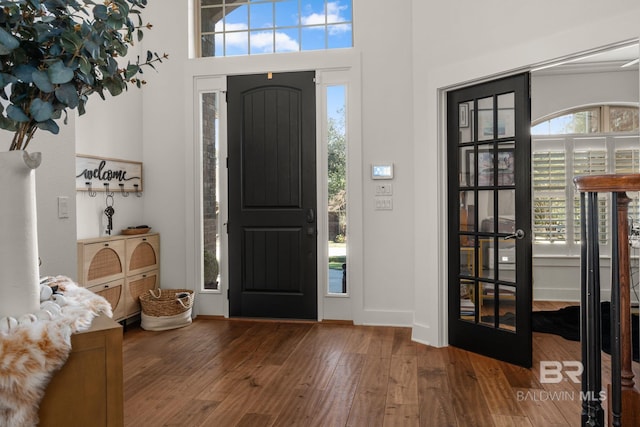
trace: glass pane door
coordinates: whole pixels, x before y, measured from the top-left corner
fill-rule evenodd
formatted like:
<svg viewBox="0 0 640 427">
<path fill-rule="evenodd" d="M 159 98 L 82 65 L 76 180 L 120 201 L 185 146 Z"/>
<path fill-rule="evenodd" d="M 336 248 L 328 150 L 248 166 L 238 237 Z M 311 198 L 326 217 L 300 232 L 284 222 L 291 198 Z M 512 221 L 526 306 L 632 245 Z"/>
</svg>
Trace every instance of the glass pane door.
<svg viewBox="0 0 640 427">
<path fill-rule="evenodd" d="M 530 157 L 528 85 L 528 75 L 521 75 L 449 93 L 448 126 L 449 201 L 450 212 L 449 239 L 450 254 L 449 293 L 450 342 L 461 347 L 504 360 L 524 365 L 531 364 L 531 337 L 529 315 L 531 308 L 530 179 Z"/>
</svg>

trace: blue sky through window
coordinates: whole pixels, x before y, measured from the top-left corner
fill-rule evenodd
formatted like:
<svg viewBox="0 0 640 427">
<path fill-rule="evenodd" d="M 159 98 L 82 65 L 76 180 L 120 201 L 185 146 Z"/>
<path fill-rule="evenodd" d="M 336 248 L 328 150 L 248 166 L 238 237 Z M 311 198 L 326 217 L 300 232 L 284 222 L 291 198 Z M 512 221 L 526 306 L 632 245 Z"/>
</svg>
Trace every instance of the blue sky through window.
<svg viewBox="0 0 640 427">
<path fill-rule="evenodd" d="M 290 52 L 353 47 L 352 22 L 352 0 L 284 0 L 276 1 L 268 0 L 228 1 L 225 6 L 222 0 L 212 2 L 202 0 L 202 56 L 229 56 L 254 54 Z"/>
<path fill-rule="evenodd" d="M 329 120 L 333 119 L 335 124 L 339 126 L 344 126 L 346 110 L 346 85 L 337 85 L 335 86 L 328 86 L 326 90 L 327 96 L 327 119 Z M 345 129 L 341 129 L 343 133 Z"/>
</svg>

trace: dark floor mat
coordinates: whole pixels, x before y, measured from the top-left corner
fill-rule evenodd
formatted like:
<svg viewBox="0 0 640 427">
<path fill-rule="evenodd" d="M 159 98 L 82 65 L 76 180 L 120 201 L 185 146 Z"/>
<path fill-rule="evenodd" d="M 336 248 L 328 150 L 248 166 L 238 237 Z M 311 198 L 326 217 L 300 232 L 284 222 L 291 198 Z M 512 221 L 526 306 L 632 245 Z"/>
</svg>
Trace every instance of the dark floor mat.
<svg viewBox="0 0 640 427">
<path fill-rule="evenodd" d="M 559 335 L 568 340 L 575 341 L 580 341 L 580 306 L 570 306 L 568 307 L 554 311 L 537 311 L 532 313 L 532 330 L 535 332 L 541 332 Z M 602 350 L 610 354 L 610 302 L 601 302 L 601 309 L 602 335 Z M 634 361 L 638 361 L 640 353 L 639 348 L 639 317 L 635 313 L 632 317 L 632 327 L 633 357 Z"/>
</svg>

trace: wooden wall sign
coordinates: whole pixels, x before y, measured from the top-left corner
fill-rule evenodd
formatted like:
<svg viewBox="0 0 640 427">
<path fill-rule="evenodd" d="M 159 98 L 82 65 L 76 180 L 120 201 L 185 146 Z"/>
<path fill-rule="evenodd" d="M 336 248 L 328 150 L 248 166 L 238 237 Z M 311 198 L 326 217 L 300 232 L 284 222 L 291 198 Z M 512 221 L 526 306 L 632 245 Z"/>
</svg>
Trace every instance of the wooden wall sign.
<svg viewBox="0 0 640 427">
<path fill-rule="evenodd" d="M 76 190 L 81 191 L 106 191 L 115 192 L 120 191 L 143 192 L 142 166 L 142 162 L 138 162 L 82 155 L 76 155 Z"/>
</svg>

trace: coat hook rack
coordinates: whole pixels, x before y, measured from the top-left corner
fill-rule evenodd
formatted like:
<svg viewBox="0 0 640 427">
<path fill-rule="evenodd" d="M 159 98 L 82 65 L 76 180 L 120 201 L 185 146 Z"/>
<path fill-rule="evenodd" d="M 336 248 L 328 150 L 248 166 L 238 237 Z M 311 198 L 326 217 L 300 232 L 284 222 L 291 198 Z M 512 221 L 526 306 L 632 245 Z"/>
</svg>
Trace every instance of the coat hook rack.
<svg viewBox="0 0 640 427">
<path fill-rule="evenodd" d="M 110 191 L 109 187 L 109 183 L 104 183 L 105 191 L 106 195 L 109 196 L 113 197 L 114 196 L 114 192 Z"/>
<path fill-rule="evenodd" d="M 142 197 L 142 192 L 139 191 L 139 185 L 137 184 L 133 184 L 135 191 L 136 196 L 138 197 Z"/>
<path fill-rule="evenodd" d="M 119 185 L 121 194 L 123 197 L 127 197 L 129 196 L 129 192 L 125 191 L 124 188 L 124 183 L 120 183 Z"/>
<path fill-rule="evenodd" d="M 92 191 L 91 182 L 86 182 L 87 187 L 88 189 L 88 193 L 90 197 L 95 197 L 97 196 L 97 192 L 93 190 Z"/>
</svg>

